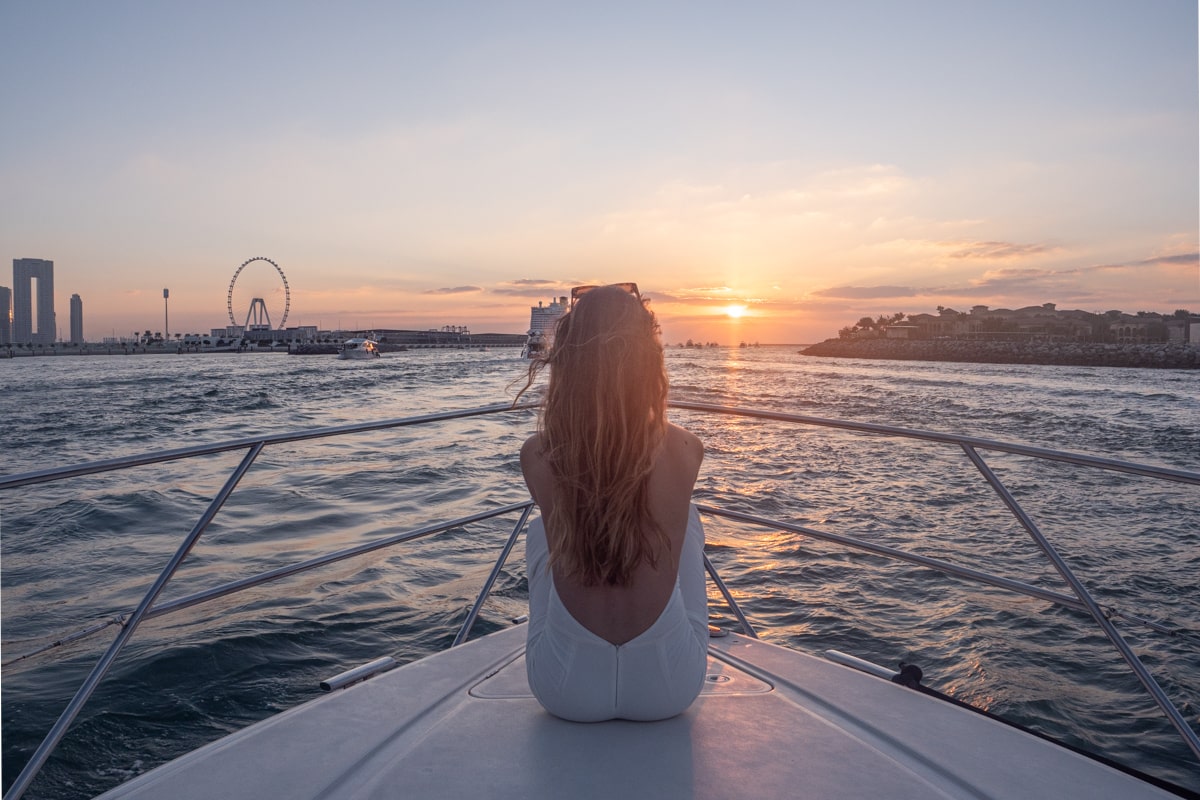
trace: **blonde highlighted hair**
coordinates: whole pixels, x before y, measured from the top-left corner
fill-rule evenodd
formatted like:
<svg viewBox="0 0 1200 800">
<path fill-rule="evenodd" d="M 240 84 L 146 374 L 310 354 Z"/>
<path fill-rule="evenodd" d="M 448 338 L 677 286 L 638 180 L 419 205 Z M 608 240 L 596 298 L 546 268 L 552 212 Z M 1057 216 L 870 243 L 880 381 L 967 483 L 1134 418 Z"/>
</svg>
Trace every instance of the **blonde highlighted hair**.
<svg viewBox="0 0 1200 800">
<path fill-rule="evenodd" d="M 628 585 L 634 569 L 644 561 L 653 565 L 670 542 L 649 511 L 647 481 L 666 434 L 666 404 L 668 384 L 657 322 L 644 299 L 621 288 L 608 286 L 589 290 L 558 320 L 551 349 L 531 362 L 527 390 L 541 370 L 549 366 L 549 379 L 539 420 L 540 442 L 555 480 L 554 502 L 545 521 L 552 538 L 552 556 L 556 566 L 586 585 Z"/>
</svg>

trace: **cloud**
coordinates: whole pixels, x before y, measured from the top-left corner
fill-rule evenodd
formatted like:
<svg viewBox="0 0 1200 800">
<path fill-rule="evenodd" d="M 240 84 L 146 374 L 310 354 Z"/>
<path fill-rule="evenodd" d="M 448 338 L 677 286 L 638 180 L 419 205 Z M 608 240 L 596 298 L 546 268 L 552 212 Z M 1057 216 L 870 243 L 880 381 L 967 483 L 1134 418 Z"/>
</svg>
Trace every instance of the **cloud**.
<svg viewBox="0 0 1200 800">
<path fill-rule="evenodd" d="M 643 291 L 643 295 L 652 294 L 654 299 L 664 303 L 678 303 L 701 304 L 712 302 L 727 304 L 733 299 L 739 299 L 732 294 L 733 290 L 729 287 L 723 286 L 680 288 L 665 290 L 657 290 L 651 293 Z"/>
<path fill-rule="evenodd" d="M 560 281 L 544 279 L 518 279 L 509 281 L 503 284 L 512 287 L 535 288 L 540 288 L 551 287 L 559 285 Z"/>
<path fill-rule="evenodd" d="M 648 252 L 663 253 L 666 260 L 713 267 L 717 275 L 697 274 L 693 281 L 716 281 L 730 259 L 760 269 L 785 269 L 798 257 L 816 258 L 861 243 L 868 228 L 872 239 L 914 224 L 906 212 L 920 194 L 921 184 L 894 166 L 877 163 L 815 172 L 807 163 L 783 161 L 741 166 L 683 180 L 669 180 L 646 187 L 632 198 L 595 217 L 591 230 L 602 232 L 599 244 L 607 248 L 609 258 L 641 259 Z"/>
<path fill-rule="evenodd" d="M 494 294 L 519 297 L 527 297 L 547 294 L 551 294 L 556 296 L 568 294 L 571 287 L 583 284 L 587 281 L 570 280 L 524 279 L 517 279 L 504 282 L 493 287 L 489 291 Z"/>
<path fill-rule="evenodd" d="M 811 297 L 832 300 L 865 301 L 920 297 L 940 298 L 944 301 L 979 300 L 991 303 L 1012 303 L 1017 305 L 1047 302 L 1104 302 L 1105 293 L 1094 284 L 1100 275 L 1128 273 L 1155 267 L 1175 268 L 1182 267 L 1194 268 L 1200 264 L 1200 253 L 1176 253 L 1123 263 L 1096 264 L 1057 269 L 1012 266 L 989 269 L 972 278 L 962 278 L 961 282 L 921 286 L 872 285 L 862 286 L 836 286 L 813 291 Z M 939 246 L 950 244 L 960 247 L 951 257 L 967 259 L 994 259 L 1017 258 L 1050 252 L 1058 248 L 1037 244 L 1028 245 L 991 241 L 981 241 L 966 244 L 943 242 Z"/>
<path fill-rule="evenodd" d="M 867 287 L 843 286 L 815 291 L 813 294 L 820 297 L 844 299 L 874 299 L 908 297 L 918 296 L 926 293 L 925 291 L 911 287 L 891 286 L 875 286 Z"/>
<path fill-rule="evenodd" d="M 465 286 L 438 288 L 424 291 L 422 294 L 431 295 L 452 295 L 474 293 L 484 291 L 481 287 L 469 285 Z"/>
<path fill-rule="evenodd" d="M 1078 270 L 1058 271 L 1028 268 L 1023 269 L 1007 268 L 988 272 L 978 278 L 969 280 L 967 285 L 947 286 L 932 289 L 925 293 L 960 298 L 993 298 L 996 302 L 1015 297 L 1045 297 L 1052 300 L 1063 297 L 1063 293 L 1068 290 L 1075 291 L 1078 287 Z"/>
<path fill-rule="evenodd" d="M 1167 265 L 1200 266 L 1200 253 L 1188 253 L 1166 256 L 1156 257 L 1132 263 L 1130 266 L 1159 265 Z"/>
<path fill-rule="evenodd" d="M 1021 258 L 1053 252 L 1059 248 L 1041 244 L 1025 244 L 997 241 L 969 242 L 968 243 L 954 242 L 941 243 L 947 246 L 959 248 L 953 252 L 949 253 L 949 258 L 962 259 L 980 259 L 997 260 Z"/>
<path fill-rule="evenodd" d="M 893 165 L 875 163 L 860 165 L 827 171 L 816 176 L 808 188 L 810 192 L 822 192 L 830 196 L 855 199 L 874 196 L 895 195 L 913 187 L 913 180 Z"/>
</svg>

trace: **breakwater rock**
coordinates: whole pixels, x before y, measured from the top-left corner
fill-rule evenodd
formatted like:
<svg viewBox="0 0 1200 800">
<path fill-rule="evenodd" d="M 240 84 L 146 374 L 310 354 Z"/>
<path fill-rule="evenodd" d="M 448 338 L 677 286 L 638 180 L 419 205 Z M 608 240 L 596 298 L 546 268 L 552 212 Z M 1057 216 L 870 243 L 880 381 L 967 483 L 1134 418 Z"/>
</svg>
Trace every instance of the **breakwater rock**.
<svg viewBox="0 0 1200 800">
<path fill-rule="evenodd" d="M 1076 342 L 1017 342 L 943 339 L 915 340 L 877 338 L 873 339 L 830 339 L 798 351 L 804 355 L 848 358 L 1054 365 L 1190 369 L 1200 369 L 1200 347 L 1183 343 L 1117 344 Z"/>
</svg>

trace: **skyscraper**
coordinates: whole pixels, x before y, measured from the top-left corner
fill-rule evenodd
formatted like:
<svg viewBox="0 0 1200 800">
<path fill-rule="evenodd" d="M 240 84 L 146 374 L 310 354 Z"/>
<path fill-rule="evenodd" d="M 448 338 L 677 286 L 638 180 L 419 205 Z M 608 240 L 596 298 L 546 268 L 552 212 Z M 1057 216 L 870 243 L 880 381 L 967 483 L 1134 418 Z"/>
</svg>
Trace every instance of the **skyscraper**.
<svg viewBox="0 0 1200 800">
<path fill-rule="evenodd" d="M 19 344 L 52 344 L 55 339 L 55 328 L 53 262 L 48 260 L 23 258 L 13 260 L 13 341 Z M 35 280 L 37 285 L 36 296 L 36 316 L 34 312 L 35 296 L 32 285 Z"/>
<path fill-rule="evenodd" d="M 81 344 L 85 341 L 83 333 L 83 307 L 81 297 L 77 294 L 72 294 L 70 301 L 70 342 L 74 344 Z"/>
<path fill-rule="evenodd" d="M 13 343 L 12 332 L 12 322 L 11 301 L 12 293 L 9 288 L 0 286 L 0 345 L 5 345 Z"/>
</svg>

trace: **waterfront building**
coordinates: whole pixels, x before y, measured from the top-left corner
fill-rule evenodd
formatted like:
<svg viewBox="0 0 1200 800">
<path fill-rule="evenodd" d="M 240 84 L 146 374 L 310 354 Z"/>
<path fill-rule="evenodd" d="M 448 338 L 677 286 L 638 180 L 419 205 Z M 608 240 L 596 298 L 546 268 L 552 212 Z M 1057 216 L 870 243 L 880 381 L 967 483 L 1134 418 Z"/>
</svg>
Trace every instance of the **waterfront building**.
<svg viewBox="0 0 1200 800">
<path fill-rule="evenodd" d="M 1140 312 L 1135 315 L 1118 312 L 1114 313 L 1110 312 L 1110 339 L 1120 344 L 1141 344 L 1153 342 L 1168 341 L 1169 333 L 1163 317 L 1159 314 Z"/>
<path fill-rule="evenodd" d="M 83 326 L 83 312 L 82 301 L 78 293 L 71 295 L 70 304 L 70 342 L 74 344 L 80 344 L 84 343 Z"/>
<path fill-rule="evenodd" d="M 14 342 L 20 344 L 52 344 L 55 339 L 56 327 L 54 305 L 53 261 L 41 259 L 23 258 L 13 260 L 13 294 L 12 301 L 13 327 L 12 334 Z M 36 282 L 36 294 L 33 288 Z"/>
<path fill-rule="evenodd" d="M 11 288 L 0 286 L 0 345 L 8 345 L 13 343 L 12 330 L 12 305 L 11 301 L 12 297 Z"/>
</svg>

